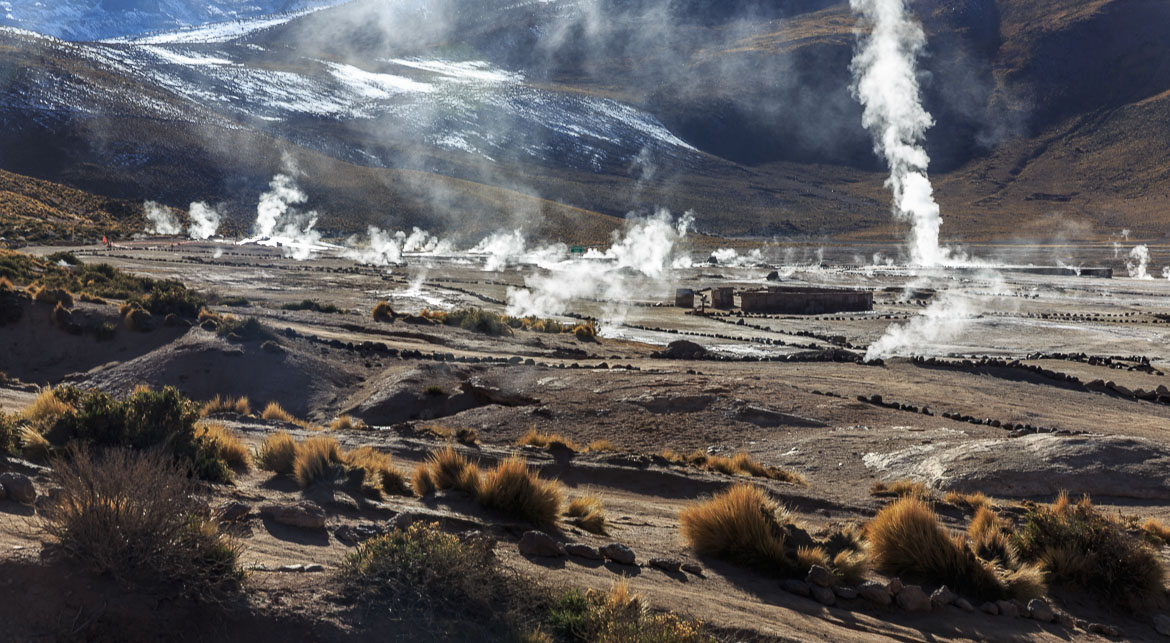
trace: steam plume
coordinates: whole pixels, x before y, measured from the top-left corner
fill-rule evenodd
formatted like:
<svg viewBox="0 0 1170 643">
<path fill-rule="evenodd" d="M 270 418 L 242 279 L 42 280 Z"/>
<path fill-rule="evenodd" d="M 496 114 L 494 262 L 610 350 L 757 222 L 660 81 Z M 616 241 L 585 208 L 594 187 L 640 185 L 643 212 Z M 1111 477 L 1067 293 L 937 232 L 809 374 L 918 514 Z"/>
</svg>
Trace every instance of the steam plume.
<svg viewBox="0 0 1170 643">
<path fill-rule="evenodd" d="M 214 208 L 203 202 L 192 202 L 189 207 L 189 220 L 188 232 L 191 239 L 202 240 L 208 239 L 215 235 L 220 225 L 222 218 L 219 212 Z"/>
<path fill-rule="evenodd" d="M 1131 278 L 1146 280 L 1154 278 L 1148 273 L 1149 257 L 1149 251 L 1147 245 L 1137 245 L 1131 251 L 1128 256 L 1126 263 L 1127 270 Z"/>
<path fill-rule="evenodd" d="M 266 239 L 278 244 L 284 249 L 284 255 L 300 260 L 308 259 L 320 248 L 321 234 L 314 229 L 318 219 L 317 211 L 302 212 L 293 207 L 305 203 L 308 199 L 307 195 L 298 187 L 294 178 L 288 174 L 278 173 L 269 183 L 269 191 L 262 193 L 257 206 L 257 217 L 254 228 L 255 237 L 245 242 L 253 242 Z"/>
<path fill-rule="evenodd" d="M 144 206 L 144 213 L 148 221 L 145 233 L 156 235 L 175 235 L 181 233 L 181 227 L 171 208 L 153 201 L 145 201 Z"/>
<path fill-rule="evenodd" d="M 916 70 L 917 59 L 926 43 L 925 33 L 920 25 L 911 18 L 904 0 L 850 0 L 850 7 L 873 28 L 868 34 L 858 31 L 859 45 L 851 66 L 854 78 L 853 92 L 864 108 L 862 124 L 873 135 L 875 151 L 884 157 L 891 172 L 886 184 L 892 191 L 894 216 L 911 222 L 910 253 L 912 263 L 923 266 L 935 266 L 947 260 L 950 251 L 939 247 L 940 209 L 933 197 L 933 190 L 927 175 L 929 157 L 921 144 L 926 132 L 935 122 L 922 105 Z"/>
</svg>

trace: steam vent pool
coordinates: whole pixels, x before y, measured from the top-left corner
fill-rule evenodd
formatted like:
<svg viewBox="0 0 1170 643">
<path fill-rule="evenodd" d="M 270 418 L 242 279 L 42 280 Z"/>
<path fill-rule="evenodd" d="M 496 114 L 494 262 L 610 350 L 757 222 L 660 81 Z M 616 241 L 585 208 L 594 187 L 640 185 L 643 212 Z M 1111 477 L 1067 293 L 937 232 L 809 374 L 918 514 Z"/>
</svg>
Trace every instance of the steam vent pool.
<svg viewBox="0 0 1170 643">
<path fill-rule="evenodd" d="M 712 308 L 723 309 L 738 308 L 744 312 L 813 315 L 847 312 L 873 311 L 873 293 L 869 290 L 815 287 L 771 286 L 766 288 L 737 290 L 730 288 L 713 288 L 697 292 L 690 289 L 680 289 L 676 291 L 675 306 L 694 309 L 696 302 L 707 302 Z"/>
</svg>

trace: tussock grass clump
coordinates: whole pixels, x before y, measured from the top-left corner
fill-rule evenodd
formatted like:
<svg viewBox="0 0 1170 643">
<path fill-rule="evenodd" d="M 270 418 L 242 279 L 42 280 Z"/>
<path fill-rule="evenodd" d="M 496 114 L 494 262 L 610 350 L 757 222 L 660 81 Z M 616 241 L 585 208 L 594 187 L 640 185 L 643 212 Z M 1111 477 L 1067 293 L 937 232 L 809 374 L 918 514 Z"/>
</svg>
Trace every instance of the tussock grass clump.
<svg viewBox="0 0 1170 643">
<path fill-rule="evenodd" d="M 90 303 L 102 305 L 108 304 L 108 302 L 103 298 L 92 295 L 87 292 L 83 291 L 78 296 L 79 301 L 86 303 Z"/>
<path fill-rule="evenodd" d="M 874 483 L 871 488 L 871 495 L 878 496 L 911 497 L 926 498 L 931 495 L 924 483 L 918 481 L 908 480 L 897 480 L 888 483 L 879 481 Z"/>
<path fill-rule="evenodd" d="M 588 444 L 588 451 L 601 453 L 608 452 L 614 452 L 618 449 L 607 439 L 603 439 L 605 438 L 592 441 Z"/>
<path fill-rule="evenodd" d="M 682 536 L 689 546 L 700 554 L 713 556 L 775 572 L 789 569 L 793 565 L 785 548 L 787 535 L 786 526 L 792 522 L 788 510 L 774 501 L 762 490 L 749 484 L 737 484 L 705 502 L 687 507 L 680 512 L 679 519 Z"/>
<path fill-rule="evenodd" d="M 68 457 L 53 461 L 53 477 L 60 489 L 43 511 L 43 528 L 69 556 L 96 572 L 159 589 L 172 588 L 185 595 L 203 601 L 219 601 L 237 590 L 244 576 L 238 565 L 239 546 L 219 531 L 215 524 L 200 517 L 200 503 L 185 468 L 175 463 L 172 457 L 157 450 L 135 452 L 123 449 L 111 449 L 94 456 L 87 449 L 69 448 Z"/>
<path fill-rule="evenodd" d="M 997 574 L 993 566 L 976 555 L 964 537 L 947 533 L 923 498 L 908 494 L 891 503 L 881 510 L 866 527 L 866 536 L 870 543 L 871 560 L 877 569 L 915 580 L 943 585 L 984 598 L 1001 598 L 1008 595 L 1009 587 Z"/>
<path fill-rule="evenodd" d="M 195 435 L 202 448 L 211 455 L 224 461 L 233 469 L 245 472 L 251 469 L 251 455 L 249 450 L 239 437 L 224 424 L 216 422 L 197 425 Z"/>
<path fill-rule="evenodd" d="M 44 388 L 39 392 L 30 405 L 23 410 L 22 415 L 31 427 L 39 433 L 42 433 L 52 426 L 63 416 L 74 409 L 72 405 L 61 398 L 58 389 Z"/>
<path fill-rule="evenodd" d="M 312 299 L 305 299 L 300 302 L 286 303 L 281 306 L 281 310 L 298 311 L 305 310 L 332 314 L 343 313 L 342 309 L 333 304 L 326 303 L 324 304 Z"/>
<path fill-rule="evenodd" d="M 572 498 L 565 513 L 567 517 L 572 518 L 572 523 L 590 532 L 597 534 L 606 534 L 607 520 L 601 498 L 597 494 Z"/>
<path fill-rule="evenodd" d="M 82 330 L 80 326 L 74 322 L 71 311 L 60 302 L 58 302 L 51 313 L 50 318 L 53 325 L 58 328 L 72 334 L 81 334 Z"/>
<path fill-rule="evenodd" d="M 318 436 L 306 440 L 296 448 L 296 456 L 293 468 L 293 472 L 298 483 L 303 488 L 307 488 L 317 483 L 324 482 L 330 482 L 339 478 L 345 473 L 345 464 L 340 447 L 336 440 L 330 437 Z"/>
<path fill-rule="evenodd" d="M 245 341 L 275 341 L 275 335 L 257 317 L 247 317 L 242 319 L 229 315 L 224 315 L 217 323 L 216 334 L 221 337 L 235 336 Z"/>
<path fill-rule="evenodd" d="M 51 288 L 43 285 L 38 287 L 34 286 L 29 293 L 35 302 L 51 305 L 57 305 L 59 304 L 68 309 L 73 307 L 74 301 L 72 294 L 67 290 L 60 288 Z"/>
<path fill-rule="evenodd" d="M 524 520 L 538 526 L 552 525 L 560 513 L 564 495 L 562 487 L 558 481 L 542 479 L 528 467 L 526 460 L 516 455 L 498 463 L 496 468 L 485 474 L 480 485 L 478 497 L 482 505 L 511 517 Z"/>
<path fill-rule="evenodd" d="M 372 319 L 376 322 L 393 323 L 396 315 L 388 301 L 382 300 L 376 303 L 371 311 Z"/>
<path fill-rule="evenodd" d="M 573 335 L 580 341 L 596 341 L 597 333 L 595 325 L 591 322 L 587 322 L 574 327 L 572 331 Z"/>
<path fill-rule="evenodd" d="M 276 401 L 270 401 L 265 407 L 261 414 L 261 418 L 267 420 L 275 420 L 290 423 L 297 423 L 297 418 L 287 411 Z"/>
<path fill-rule="evenodd" d="M 364 446 L 348 452 L 344 456 L 345 463 L 351 470 L 359 469 L 364 472 L 362 487 L 363 492 L 374 497 L 380 497 L 383 493 L 395 495 L 412 495 L 407 485 L 405 477 L 398 469 L 393 466 L 391 456 L 368 446 Z"/>
<path fill-rule="evenodd" d="M 256 461 L 259 468 L 283 475 L 288 475 L 294 472 L 297 454 L 297 445 L 291 436 L 286 432 L 281 432 L 271 434 L 265 439 L 256 456 Z"/>
<path fill-rule="evenodd" d="M 682 618 L 671 612 L 651 612 L 644 598 L 631 592 L 627 580 L 614 585 L 608 592 L 572 590 L 558 597 L 549 610 L 548 624 L 551 630 L 567 640 L 640 643 L 661 642 L 694 643 L 715 641 L 714 637 L 706 633 L 702 622 Z"/>
<path fill-rule="evenodd" d="M 451 446 L 430 453 L 427 459 L 416 467 L 412 477 L 412 487 L 419 496 L 425 496 L 437 490 L 446 489 L 455 489 L 464 491 L 473 495 L 478 495 L 481 481 L 481 477 L 478 465 L 459 453 Z"/>
<path fill-rule="evenodd" d="M 944 495 L 943 502 L 959 507 L 966 508 L 970 510 L 977 510 L 981 508 L 988 507 L 992 504 L 992 500 L 982 492 L 972 492 L 966 493 L 953 490 L 948 492 Z"/>
<path fill-rule="evenodd" d="M 1130 534 L 1119 519 L 1096 510 L 1087 495 L 1074 504 L 1063 492 L 1052 505 L 1034 507 L 1025 516 L 1023 526 L 1016 532 L 1013 543 L 1023 559 L 1038 563 L 1048 575 L 1049 582 L 1081 587 L 1109 603 L 1134 609 L 1142 607 L 1164 592 L 1165 571 L 1159 556 L 1139 538 Z"/>
<path fill-rule="evenodd" d="M 200 412 L 201 416 L 205 417 L 212 414 L 221 413 L 234 413 L 240 415 L 249 415 L 251 412 L 250 401 L 246 396 L 233 397 L 227 396 L 222 396 L 217 395 L 203 404 Z"/>
<path fill-rule="evenodd" d="M 153 319 L 151 313 L 144 309 L 136 301 L 128 304 L 123 304 L 121 311 L 124 326 L 129 330 L 135 332 L 147 332 L 153 329 L 154 325 Z"/>
<path fill-rule="evenodd" d="M 506 318 L 497 313 L 477 308 L 466 308 L 449 311 L 441 311 L 423 310 L 419 316 L 450 326 L 454 326 L 474 332 L 495 336 L 512 336 L 513 332 L 507 323 Z"/>
<path fill-rule="evenodd" d="M 385 535 L 368 540 L 344 558 L 337 575 L 343 594 L 359 603 L 383 606 L 403 620 L 440 640 L 521 640 L 513 617 L 522 604 L 530 605 L 533 601 L 517 578 L 504 572 L 499 566 L 488 544 L 482 540 L 461 541 L 458 537 L 442 532 L 436 524 L 415 523 L 405 530 L 395 530 Z"/>
<path fill-rule="evenodd" d="M 581 450 L 580 446 L 572 440 L 559 434 L 552 434 L 540 432 L 533 427 L 526 434 L 517 441 L 517 446 L 532 446 L 538 448 L 553 450 L 554 449 L 566 449 L 576 452 Z"/>
<path fill-rule="evenodd" d="M 369 428 L 362 420 L 354 418 L 346 413 L 333 420 L 329 426 L 329 431 L 367 430 Z"/>
<path fill-rule="evenodd" d="M 733 476 L 761 477 L 802 486 L 808 486 L 807 480 L 801 474 L 776 467 L 765 465 L 751 458 L 749 454 L 741 451 L 730 457 L 711 454 L 697 450 L 688 455 L 683 455 L 671 449 L 666 449 L 659 454 L 669 462 Z"/>
<path fill-rule="evenodd" d="M 1158 545 L 1170 544 L 1170 528 L 1153 518 L 1148 518 L 1141 526 L 1141 530 L 1148 540 Z"/>
</svg>

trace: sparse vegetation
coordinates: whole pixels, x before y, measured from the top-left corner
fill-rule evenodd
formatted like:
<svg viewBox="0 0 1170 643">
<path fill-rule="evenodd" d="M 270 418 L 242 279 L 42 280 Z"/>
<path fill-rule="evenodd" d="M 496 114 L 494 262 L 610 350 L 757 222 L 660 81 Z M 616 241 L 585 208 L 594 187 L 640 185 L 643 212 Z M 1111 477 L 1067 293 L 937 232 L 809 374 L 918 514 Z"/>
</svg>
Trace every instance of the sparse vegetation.
<svg viewBox="0 0 1170 643">
<path fill-rule="evenodd" d="M 474 429 L 466 427 L 453 428 L 437 424 L 429 424 L 421 427 L 421 431 L 441 439 L 454 441 L 468 446 L 473 446 L 479 444 L 478 432 Z"/>
<path fill-rule="evenodd" d="M 261 414 L 261 418 L 267 420 L 274 420 L 290 423 L 294 423 L 298 420 L 292 414 L 288 412 L 276 401 L 270 401 L 265 407 Z"/>
<path fill-rule="evenodd" d="M 377 322 L 392 323 L 395 318 L 395 313 L 389 303 L 388 301 L 382 300 L 376 303 L 371 312 L 373 320 Z"/>
<path fill-rule="evenodd" d="M 334 419 L 329 426 L 329 430 L 336 431 L 367 430 L 369 427 L 362 421 L 347 414 L 344 414 Z"/>
<path fill-rule="evenodd" d="M 83 448 L 70 448 L 67 457 L 53 461 L 53 476 L 59 490 L 44 509 L 42 526 L 69 556 L 97 572 L 158 589 L 169 589 L 199 600 L 218 601 L 237 590 L 244 576 L 238 565 L 238 545 L 218 531 L 215 524 L 200 517 L 200 505 L 184 468 L 175 464 L 172 458 L 156 450 L 135 451 L 113 448 L 96 455 Z"/>
<path fill-rule="evenodd" d="M 1165 571 L 1158 554 L 1137 537 L 1128 533 L 1119 519 L 1096 510 L 1087 496 L 1075 503 L 1063 492 L 1052 505 L 1034 507 L 1024 516 L 1024 522 L 1011 541 L 1023 559 L 1037 563 L 1048 573 L 1049 582 L 1079 587 L 1110 603 L 1134 609 L 1141 607 L 1163 592 Z"/>
<path fill-rule="evenodd" d="M 888 483 L 880 481 L 874 483 L 871 488 L 871 495 L 878 496 L 911 497 L 928 498 L 931 494 L 923 482 L 908 480 L 897 480 Z"/>
<path fill-rule="evenodd" d="M 20 436 L 22 429 L 20 418 L 14 414 L 10 414 L 0 411 L 0 454 L 8 454 L 17 455 L 20 451 Z"/>
<path fill-rule="evenodd" d="M 343 313 L 344 310 L 332 304 L 324 304 L 312 299 L 305 299 L 300 302 L 286 303 L 281 306 L 281 310 L 298 311 L 305 310 L 326 313 Z M 374 320 L 378 321 L 376 316 Z"/>
<path fill-rule="evenodd" d="M 441 489 L 455 489 L 464 491 L 475 496 L 479 494 L 480 480 L 479 466 L 452 448 L 451 445 L 437 451 L 432 451 L 426 460 L 417 466 L 412 477 L 412 487 L 417 495 L 424 496 Z"/>
<path fill-rule="evenodd" d="M 231 315 L 223 315 L 217 323 L 216 332 L 220 337 L 237 338 L 243 341 L 275 341 L 275 336 L 257 317 L 248 317 L 241 319 Z"/>
<path fill-rule="evenodd" d="M 479 490 L 479 501 L 484 506 L 511 517 L 524 520 L 538 526 L 552 525 L 558 516 L 563 502 L 563 491 L 559 482 L 542 479 L 528 467 L 524 458 L 513 456 L 498 463 L 497 467 L 484 475 Z"/>
<path fill-rule="evenodd" d="M 450 326 L 454 326 L 474 332 L 495 336 L 512 336 L 513 332 L 507 323 L 506 318 L 497 313 L 479 308 L 467 308 L 450 311 L 441 311 L 423 310 L 419 316 Z"/>
<path fill-rule="evenodd" d="M 342 456 L 341 449 L 335 438 L 323 436 L 318 436 L 309 438 L 296 447 L 296 455 L 293 472 L 298 483 L 302 488 L 307 488 L 317 483 L 332 482 L 341 478 L 346 471 L 345 462 Z"/>
<path fill-rule="evenodd" d="M 590 442 L 587 449 L 591 452 L 614 452 L 618 449 L 607 439 L 603 438 Z"/>
<path fill-rule="evenodd" d="M 576 497 L 571 499 L 565 513 L 566 517 L 573 518 L 572 523 L 590 532 L 598 534 L 606 534 L 607 520 L 601 498 L 596 495 Z"/>
<path fill-rule="evenodd" d="M 659 455 L 670 463 L 722 473 L 726 475 L 759 477 L 786 482 L 807 487 L 807 481 L 803 475 L 776 467 L 764 465 L 753 459 L 745 452 L 740 452 L 731 457 L 711 454 L 701 451 L 697 451 L 685 456 L 671 449 L 666 449 Z"/>
<path fill-rule="evenodd" d="M 428 385 L 424 391 L 427 396 L 434 397 L 442 397 L 447 395 L 446 390 L 442 386 L 438 385 Z"/>
<path fill-rule="evenodd" d="M 992 504 L 992 500 L 982 492 L 973 492 L 965 493 L 952 490 L 948 492 L 944 495 L 943 501 L 948 504 L 969 509 L 974 511 L 984 507 L 988 507 Z"/>
<path fill-rule="evenodd" d="M 791 516 L 788 510 L 771 499 L 763 490 L 748 484 L 737 484 L 705 502 L 686 507 L 679 516 L 681 534 L 688 545 L 699 554 L 709 555 L 756 567 L 770 573 L 784 573 L 792 568 L 792 561 L 785 549 Z"/>
<path fill-rule="evenodd" d="M 594 641 L 638 643 L 665 642 L 689 643 L 715 641 L 713 637 L 705 633 L 703 623 L 696 621 L 683 619 L 670 612 L 651 612 L 642 597 L 631 592 L 627 580 L 614 585 L 609 592 L 573 590 L 560 596 L 550 608 L 548 619 L 550 630 L 570 641 Z"/>
<path fill-rule="evenodd" d="M 1141 530 L 1148 540 L 1159 546 L 1163 545 L 1170 544 L 1170 527 L 1167 527 L 1157 520 L 1153 518 L 1148 518 L 1141 526 Z"/>
<path fill-rule="evenodd" d="M 398 469 L 393 466 L 391 456 L 387 453 L 381 452 L 369 446 L 364 446 L 348 452 L 344 456 L 345 463 L 351 470 L 360 470 L 364 472 L 362 483 L 362 491 L 373 497 L 380 497 L 383 493 L 395 495 L 412 495 L 404 476 Z"/>
<path fill-rule="evenodd" d="M 205 417 L 209 415 L 220 413 L 233 413 L 239 415 L 250 415 L 251 411 L 250 402 L 246 396 L 234 397 L 217 395 L 203 404 L 200 412 L 201 416 Z"/>
<path fill-rule="evenodd" d="M 554 450 L 567 450 L 576 452 L 581 450 L 580 446 L 572 440 L 559 434 L 551 434 L 538 431 L 534 427 L 516 442 L 518 446 L 530 446 L 543 449 Z"/>
<path fill-rule="evenodd" d="M 294 471 L 297 454 L 297 446 L 292 437 L 286 432 L 281 431 L 270 435 L 266 437 L 256 456 L 256 461 L 260 469 L 271 471 L 281 475 L 291 475 Z"/>
<path fill-rule="evenodd" d="M 251 467 L 251 453 L 238 436 L 222 423 L 214 422 L 199 424 L 196 428 L 196 439 L 199 443 L 201 450 L 227 463 L 232 469 L 244 472 L 249 471 Z"/>
</svg>

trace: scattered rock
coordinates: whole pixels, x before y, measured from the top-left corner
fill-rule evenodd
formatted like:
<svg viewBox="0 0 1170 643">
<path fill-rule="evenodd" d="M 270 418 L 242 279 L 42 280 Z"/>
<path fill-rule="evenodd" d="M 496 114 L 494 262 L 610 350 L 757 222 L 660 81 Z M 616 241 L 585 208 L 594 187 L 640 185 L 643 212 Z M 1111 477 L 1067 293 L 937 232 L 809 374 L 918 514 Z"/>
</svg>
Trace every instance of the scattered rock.
<svg viewBox="0 0 1170 643">
<path fill-rule="evenodd" d="M 699 565 L 695 563 L 684 563 L 681 565 L 681 569 L 686 572 L 693 574 L 693 575 L 702 576 L 703 572 L 703 568 Z"/>
<path fill-rule="evenodd" d="M 602 547 L 600 551 L 605 558 L 620 564 L 635 565 L 636 557 L 634 551 L 627 546 L 619 543 L 612 543 Z"/>
<path fill-rule="evenodd" d="M 817 585 L 811 585 L 810 588 L 811 595 L 813 599 L 822 604 L 827 606 L 832 605 L 836 602 L 836 596 L 833 590 L 828 587 Z"/>
<path fill-rule="evenodd" d="M 957 607 L 965 612 L 969 613 L 973 613 L 975 610 L 974 606 L 965 598 L 960 597 L 955 600 L 953 604 Z"/>
<path fill-rule="evenodd" d="M 996 603 L 992 602 L 985 602 L 980 606 L 980 610 L 990 615 L 999 615 L 1000 611 Z"/>
<path fill-rule="evenodd" d="M 783 590 L 793 594 L 808 597 L 811 595 L 811 588 L 807 582 L 796 579 L 785 579 L 781 581 L 780 585 Z"/>
<path fill-rule="evenodd" d="M 325 525 L 326 513 L 317 503 L 306 500 L 293 504 L 278 504 L 266 505 L 261 508 L 261 513 L 269 516 L 277 523 L 309 529 L 322 529 Z"/>
<path fill-rule="evenodd" d="M 1055 619 L 1055 613 L 1049 604 L 1043 599 L 1036 598 L 1028 602 L 1027 607 L 1028 613 L 1031 618 L 1038 621 L 1049 623 Z"/>
<path fill-rule="evenodd" d="M 531 530 L 524 533 L 519 542 L 518 548 L 521 555 L 539 557 L 560 557 L 566 555 L 566 548 L 552 537 L 540 531 Z"/>
<path fill-rule="evenodd" d="M 541 401 L 515 392 L 506 392 L 498 388 L 486 385 L 475 377 L 461 384 L 461 389 L 472 396 L 483 404 L 495 404 L 508 407 L 537 405 Z"/>
<path fill-rule="evenodd" d="M 1154 627 L 1158 633 L 1168 636 L 1170 636 L 1170 616 L 1163 614 L 1156 614 L 1153 618 Z"/>
<path fill-rule="evenodd" d="M 900 579 L 895 577 L 889 581 L 889 582 L 886 586 L 887 590 L 891 596 L 895 596 L 903 589 L 904 585 Z"/>
<path fill-rule="evenodd" d="M 828 569 L 821 565 L 812 565 L 805 580 L 810 584 L 822 587 L 829 587 L 833 585 L 835 579 L 832 573 Z"/>
<path fill-rule="evenodd" d="M 235 522 L 244 518 L 250 514 L 252 510 L 252 505 L 238 501 L 230 501 L 223 505 L 219 510 L 219 514 L 220 520 L 228 522 Z"/>
<path fill-rule="evenodd" d="M 679 572 L 683 563 L 678 559 L 658 557 L 654 557 L 649 560 L 649 565 L 663 570 L 669 572 Z"/>
<path fill-rule="evenodd" d="M 303 571 L 307 573 L 314 573 L 323 572 L 325 568 L 322 564 L 313 563 L 315 564 L 304 565 Z"/>
<path fill-rule="evenodd" d="M 1099 634 L 1110 637 L 1118 637 L 1122 634 L 1119 629 L 1110 625 L 1099 623 L 1090 623 L 1086 629 L 1089 632 Z"/>
<path fill-rule="evenodd" d="M 393 518 L 390 523 L 392 528 L 406 529 L 415 522 L 438 522 L 443 529 L 450 531 L 481 530 L 486 526 L 481 522 L 472 518 L 441 509 L 421 508 L 415 508 L 408 511 L 404 511 Z"/>
<path fill-rule="evenodd" d="M 277 571 L 282 572 L 292 572 L 297 573 L 305 571 L 305 566 L 300 564 L 286 564 L 288 565 L 283 565 L 278 568 Z"/>
<path fill-rule="evenodd" d="M 931 611 L 931 598 L 917 585 L 909 585 L 902 588 L 896 595 L 896 600 L 899 606 L 903 609 L 910 612 Z"/>
<path fill-rule="evenodd" d="M 1001 600 L 995 602 L 1000 614 L 1011 617 L 1020 617 L 1020 609 L 1011 601 Z"/>
<path fill-rule="evenodd" d="M 15 502 L 30 505 L 34 503 L 36 499 L 36 488 L 31 478 L 23 474 L 14 472 L 7 472 L 0 475 L 0 487 L 4 488 L 7 498 Z"/>
<path fill-rule="evenodd" d="M 1070 629 L 1075 629 L 1077 625 L 1077 619 L 1070 614 L 1065 612 L 1057 613 L 1056 621 L 1063 627 Z"/>
<path fill-rule="evenodd" d="M 954 603 L 957 597 L 948 587 L 944 585 L 931 594 L 931 599 L 932 605 L 936 608 L 940 608 L 945 607 Z"/>
<path fill-rule="evenodd" d="M 345 543 L 356 544 L 383 534 L 386 532 L 386 528 L 378 524 L 368 523 L 369 524 L 351 525 L 341 525 L 333 532 L 337 539 Z"/>
<path fill-rule="evenodd" d="M 891 603 L 891 595 L 886 586 L 874 581 L 867 581 L 859 586 L 857 590 L 859 596 L 863 598 L 879 605 L 885 606 Z"/>
<path fill-rule="evenodd" d="M 833 590 L 838 598 L 849 600 L 856 599 L 859 594 L 857 589 L 855 588 L 843 585 L 838 585 L 833 587 Z"/>
<path fill-rule="evenodd" d="M 262 343 L 260 347 L 262 351 L 272 354 L 281 354 L 286 352 L 284 348 L 278 343 L 271 340 L 269 340 Z"/>
<path fill-rule="evenodd" d="M 677 340 L 670 343 L 664 350 L 654 353 L 653 356 L 662 358 L 673 359 L 684 359 L 688 360 L 701 358 L 706 356 L 708 352 L 704 347 L 694 342 L 687 340 Z"/>
<path fill-rule="evenodd" d="M 596 548 L 583 543 L 570 543 L 565 545 L 565 552 L 570 555 L 590 560 L 604 560 L 602 553 Z"/>
</svg>

